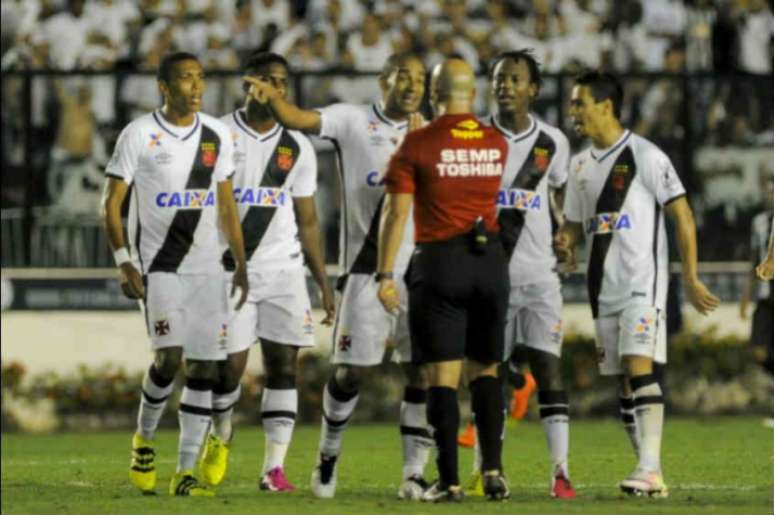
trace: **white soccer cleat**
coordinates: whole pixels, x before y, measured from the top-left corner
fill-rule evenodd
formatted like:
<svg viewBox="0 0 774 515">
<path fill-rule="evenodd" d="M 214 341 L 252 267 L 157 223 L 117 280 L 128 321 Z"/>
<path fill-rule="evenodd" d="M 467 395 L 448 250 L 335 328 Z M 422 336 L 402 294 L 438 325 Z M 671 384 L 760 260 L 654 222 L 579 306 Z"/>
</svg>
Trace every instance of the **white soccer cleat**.
<svg viewBox="0 0 774 515">
<path fill-rule="evenodd" d="M 416 501 L 421 500 L 424 493 L 430 486 L 424 479 L 424 478 L 418 475 L 413 475 L 403 481 L 398 490 L 398 499 Z"/>
<path fill-rule="evenodd" d="M 314 495 L 319 498 L 333 498 L 335 494 L 337 477 L 336 479 L 336 456 L 325 456 L 321 455 L 320 460 L 313 470 L 311 478 L 311 489 Z"/>
<path fill-rule="evenodd" d="M 622 491 L 631 495 L 657 497 L 663 498 L 668 497 L 668 489 L 660 472 L 648 471 L 638 468 L 628 477 L 620 482 L 619 486 Z"/>
</svg>

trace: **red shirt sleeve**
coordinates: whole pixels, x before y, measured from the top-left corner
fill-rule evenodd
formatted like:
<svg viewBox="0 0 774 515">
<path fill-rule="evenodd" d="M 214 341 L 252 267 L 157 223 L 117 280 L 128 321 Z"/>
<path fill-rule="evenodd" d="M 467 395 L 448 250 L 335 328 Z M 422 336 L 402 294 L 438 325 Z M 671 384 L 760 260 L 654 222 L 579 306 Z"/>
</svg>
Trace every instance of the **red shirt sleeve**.
<svg viewBox="0 0 774 515">
<path fill-rule="evenodd" d="M 405 139 L 395 154 L 393 154 L 389 162 L 387 171 L 384 178 L 385 186 L 386 193 L 409 193 L 413 194 L 415 191 L 415 164 L 409 154 L 407 141 Z"/>
</svg>

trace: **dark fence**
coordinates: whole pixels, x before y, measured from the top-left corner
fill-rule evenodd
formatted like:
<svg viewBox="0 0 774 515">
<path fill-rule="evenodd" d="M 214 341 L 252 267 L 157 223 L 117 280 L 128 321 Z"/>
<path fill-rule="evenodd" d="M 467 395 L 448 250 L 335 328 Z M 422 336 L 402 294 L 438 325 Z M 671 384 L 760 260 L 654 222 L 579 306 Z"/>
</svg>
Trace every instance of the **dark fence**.
<svg viewBox="0 0 774 515">
<path fill-rule="evenodd" d="M 101 175 L 121 128 L 133 118 L 161 104 L 153 72 L 89 72 L 11 71 L 2 74 L 2 260 L 2 267 L 98 267 L 112 265 L 97 214 L 102 185 Z M 749 260 L 749 230 L 751 218 L 762 209 L 766 194 L 765 177 L 774 173 L 774 126 L 772 122 L 772 78 L 744 75 L 635 74 L 623 76 L 626 98 L 622 117 L 627 126 L 656 143 L 670 156 L 690 193 L 699 226 L 701 260 Z M 292 77 L 295 102 L 306 107 L 318 107 L 339 101 L 368 102 L 379 99 L 378 83 L 372 75 L 349 72 L 302 72 Z M 338 248 L 338 187 L 332 150 L 325 141 L 316 140 L 320 161 L 318 207 L 326 235 L 328 262 L 335 262 Z M 566 110 L 572 86 L 571 75 L 547 75 L 533 110 L 569 135 L 574 150 L 579 150 L 585 143 L 573 135 Z M 221 116 L 244 103 L 240 73 L 213 71 L 208 73 L 208 90 L 204 98 L 204 112 Z M 482 116 L 493 107 L 487 79 L 480 77 L 477 110 Z"/>
</svg>

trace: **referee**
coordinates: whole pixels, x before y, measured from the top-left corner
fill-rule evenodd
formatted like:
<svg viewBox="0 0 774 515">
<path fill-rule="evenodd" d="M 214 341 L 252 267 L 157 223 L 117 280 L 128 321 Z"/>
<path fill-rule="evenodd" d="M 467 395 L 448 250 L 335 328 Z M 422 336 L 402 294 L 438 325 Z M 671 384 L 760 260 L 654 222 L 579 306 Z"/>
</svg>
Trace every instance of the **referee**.
<svg viewBox="0 0 774 515">
<path fill-rule="evenodd" d="M 496 200 L 508 150 L 506 142 L 498 132 L 479 123 L 471 113 L 475 96 L 474 75 L 469 65 L 458 59 L 449 59 L 435 68 L 431 80 L 431 102 L 438 117 L 432 124 L 408 134 L 389 164 L 385 177 L 386 193 L 379 239 L 378 296 L 387 311 L 396 311 L 399 301 L 393 268 L 407 218 L 413 201 L 416 247 L 406 279 L 409 295 L 409 317 L 413 362 L 426 366 L 429 379 L 427 418 L 433 429 L 438 452 L 439 481 L 423 495 L 424 502 L 462 501 L 458 474 L 456 435 L 459 424 L 457 393 L 465 358 L 472 397 L 472 406 L 480 439 L 485 492 L 490 499 L 499 500 L 510 496 L 501 468 L 503 401 L 497 366 L 503 359 L 505 319 L 509 289 L 507 262 L 498 233 Z"/>
</svg>

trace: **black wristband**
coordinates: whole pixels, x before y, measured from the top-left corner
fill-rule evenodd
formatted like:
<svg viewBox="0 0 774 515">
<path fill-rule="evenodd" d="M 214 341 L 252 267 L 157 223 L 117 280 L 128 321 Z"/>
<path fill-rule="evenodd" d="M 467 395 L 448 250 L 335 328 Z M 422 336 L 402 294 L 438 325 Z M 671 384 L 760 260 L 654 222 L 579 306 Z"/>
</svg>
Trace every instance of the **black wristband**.
<svg viewBox="0 0 774 515">
<path fill-rule="evenodd" d="M 376 282 L 379 282 L 384 279 L 390 279 L 390 280 L 394 279 L 394 273 L 391 271 L 387 272 L 380 272 L 376 273 L 374 277 Z"/>
</svg>

